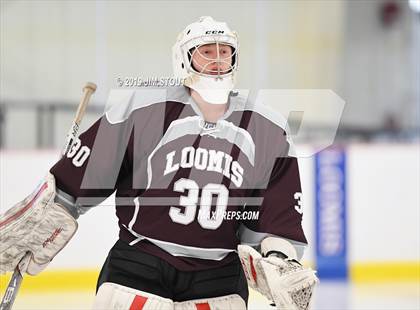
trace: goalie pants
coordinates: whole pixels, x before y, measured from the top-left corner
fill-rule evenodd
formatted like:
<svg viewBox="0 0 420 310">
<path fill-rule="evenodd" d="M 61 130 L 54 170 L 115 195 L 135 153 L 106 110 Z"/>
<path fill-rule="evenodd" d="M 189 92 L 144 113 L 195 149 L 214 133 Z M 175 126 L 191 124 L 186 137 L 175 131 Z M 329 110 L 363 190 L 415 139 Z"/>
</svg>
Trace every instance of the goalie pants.
<svg viewBox="0 0 420 310">
<path fill-rule="evenodd" d="M 122 240 L 118 240 L 109 253 L 100 273 L 97 285 L 97 290 L 103 282 L 111 282 L 153 294 L 179 302 L 190 300 L 223 296 L 233 294 L 237 294 L 243 298 L 246 304 L 248 300 L 248 285 L 239 258 L 228 264 L 221 267 L 198 271 L 180 271 L 165 261 L 152 255 L 142 252 L 137 249 L 130 246 Z"/>
</svg>

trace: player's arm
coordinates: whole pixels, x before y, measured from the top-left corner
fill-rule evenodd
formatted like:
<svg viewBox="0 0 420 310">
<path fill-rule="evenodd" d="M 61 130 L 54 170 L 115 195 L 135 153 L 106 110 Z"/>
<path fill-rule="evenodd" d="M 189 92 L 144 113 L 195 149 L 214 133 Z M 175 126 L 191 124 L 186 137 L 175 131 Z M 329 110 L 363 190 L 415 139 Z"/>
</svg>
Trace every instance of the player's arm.
<svg viewBox="0 0 420 310">
<path fill-rule="evenodd" d="M 107 198 L 114 190 L 122 162 L 117 167 L 110 164 L 117 162 L 120 151 L 113 148 L 112 142 L 116 137 L 117 141 L 123 141 L 126 134 L 125 123 L 113 127 L 104 117 L 99 120 L 77 139 L 72 148 L 55 164 L 36 190 L 26 198 L 11 208 L 0 217 L 0 273 L 8 272 L 13 270 L 26 253 L 30 253 L 20 265 L 20 270 L 34 275 L 42 271 L 55 256 L 69 241 L 77 230 L 77 224 L 76 219 L 89 208 Z M 84 204 L 77 203 L 78 197 L 84 197 L 88 202 Z M 118 173 L 114 180 L 110 180 L 114 173 Z M 104 184 L 103 178 L 109 180 L 108 184 Z M 107 161 L 113 157 L 114 161 Z M 122 151 L 126 150 L 125 146 Z"/>
<path fill-rule="evenodd" d="M 91 208 L 99 204 L 112 194 L 115 190 L 119 179 L 124 177 L 128 170 L 129 161 L 128 157 L 128 153 L 131 148 L 133 127 L 130 120 L 117 124 L 111 124 L 105 116 L 104 116 L 96 122 L 84 133 L 77 139 L 73 146 L 62 159 L 57 162 L 50 170 L 56 181 L 56 194 L 55 201 L 67 209 L 66 210 L 76 218 L 85 213 Z"/>
</svg>

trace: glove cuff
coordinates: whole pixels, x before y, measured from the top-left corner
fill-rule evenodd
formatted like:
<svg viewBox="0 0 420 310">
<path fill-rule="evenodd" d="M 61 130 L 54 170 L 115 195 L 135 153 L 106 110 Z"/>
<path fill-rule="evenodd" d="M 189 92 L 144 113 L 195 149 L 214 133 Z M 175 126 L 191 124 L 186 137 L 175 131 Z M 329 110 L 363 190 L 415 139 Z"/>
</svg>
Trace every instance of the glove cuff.
<svg viewBox="0 0 420 310">
<path fill-rule="evenodd" d="M 280 256 L 278 257 L 285 259 L 285 258 L 292 259 L 298 261 L 297 257 L 297 253 L 293 245 L 288 241 L 282 238 L 276 237 L 267 237 L 262 241 L 261 246 L 261 252 L 262 256 L 267 257 L 272 254 L 279 254 Z"/>
</svg>

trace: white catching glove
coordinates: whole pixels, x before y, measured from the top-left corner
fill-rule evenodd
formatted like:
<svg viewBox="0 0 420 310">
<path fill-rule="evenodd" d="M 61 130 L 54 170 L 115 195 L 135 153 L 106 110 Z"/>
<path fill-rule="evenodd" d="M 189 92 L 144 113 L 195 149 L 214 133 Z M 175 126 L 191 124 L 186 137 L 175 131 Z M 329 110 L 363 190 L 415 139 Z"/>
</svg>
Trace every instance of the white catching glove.
<svg viewBox="0 0 420 310">
<path fill-rule="evenodd" d="M 32 194 L 0 216 L 0 274 L 13 270 L 22 258 L 29 252 L 19 265 L 21 272 L 26 272 L 31 275 L 35 275 L 42 271 L 55 256 L 68 242 L 72 237 L 76 231 L 78 226 L 76 221 L 64 207 L 54 202 L 56 194 L 55 180 L 53 175 L 49 173 L 43 183 Z"/>
<path fill-rule="evenodd" d="M 247 280 L 250 287 L 264 295 L 268 299 L 274 301 L 277 309 L 281 310 L 285 309 L 296 310 L 306 310 L 310 308 L 310 303 L 314 287 L 318 281 L 314 271 L 308 268 L 304 268 L 297 260 L 297 254 L 292 244 L 285 239 L 273 237 L 270 237 L 263 240 L 261 244 L 261 249 L 262 255 L 253 248 L 246 245 L 238 245 L 238 251 Z M 281 258 L 273 254 L 281 252 L 287 258 Z"/>
</svg>

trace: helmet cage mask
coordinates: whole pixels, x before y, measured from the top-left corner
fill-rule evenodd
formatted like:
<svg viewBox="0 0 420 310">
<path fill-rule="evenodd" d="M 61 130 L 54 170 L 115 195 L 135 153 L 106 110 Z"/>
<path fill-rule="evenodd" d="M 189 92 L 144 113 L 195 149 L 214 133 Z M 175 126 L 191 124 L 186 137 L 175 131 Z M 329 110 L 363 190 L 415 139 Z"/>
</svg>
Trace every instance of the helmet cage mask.
<svg viewBox="0 0 420 310">
<path fill-rule="evenodd" d="M 234 74 L 238 66 L 238 61 L 237 53 L 238 49 L 236 45 L 237 41 L 236 37 L 232 35 L 205 35 L 193 38 L 187 41 L 180 46 L 181 53 L 183 58 L 183 64 L 187 73 L 215 79 L 221 79 L 229 77 Z M 206 45 L 210 45 L 211 44 L 216 44 L 217 58 L 211 58 L 200 53 L 199 48 Z M 194 53 L 199 53 L 200 57 L 209 62 L 203 67 L 195 69 L 192 62 Z M 207 67 L 215 63 L 224 64 L 228 64 L 228 69 L 224 71 L 220 71 L 220 65 L 217 66 L 217 70 L 211 71 L 211 74 L 202 72 L 204 71 L 208 72 Z M 221 45 L 230 47 L 232 51 L 231 55 L 224 58 L 220 57 L 220 51 Z"/>
</svg>

